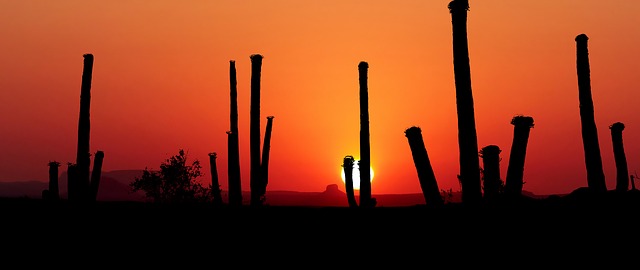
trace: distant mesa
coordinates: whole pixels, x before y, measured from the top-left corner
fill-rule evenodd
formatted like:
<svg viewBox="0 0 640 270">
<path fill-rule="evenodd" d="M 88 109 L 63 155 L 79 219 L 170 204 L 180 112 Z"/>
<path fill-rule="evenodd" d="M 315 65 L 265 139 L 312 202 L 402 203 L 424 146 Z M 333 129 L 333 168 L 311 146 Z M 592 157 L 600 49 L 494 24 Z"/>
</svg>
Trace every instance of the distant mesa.
<svg viewBox="0 0 640 270">
<path fill-rule="evenodd" d="M 340 190 L 338 185 L 336 184 L 329 184 L 323 193 L 323 195 L 332 196 L 346 196 L 344 192 Z"/>
</svg>

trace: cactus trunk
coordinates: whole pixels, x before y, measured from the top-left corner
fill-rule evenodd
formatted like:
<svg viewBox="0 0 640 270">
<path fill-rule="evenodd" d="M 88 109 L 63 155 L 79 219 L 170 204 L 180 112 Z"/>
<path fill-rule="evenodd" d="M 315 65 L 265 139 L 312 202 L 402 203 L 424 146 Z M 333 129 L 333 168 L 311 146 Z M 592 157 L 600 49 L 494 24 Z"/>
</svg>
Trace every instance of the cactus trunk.
<svg viewBox="0 0 640 270">
<path fill-rule="evenodd" d="M 592 98 L 590 79 L 590 70 L 588 46 L 588 38 L 586 34 L 581 34 L 575 37 L 576 45 L 576 62 L 579 93 L 579 105 L 582 128 L 581 127 L 587 175 L 587 182 L 589 190 L 598 193 L 607 191 L 601 156 L 597 131 L 594 114 L 594 106 Z"/>
<path fill-rule="evenodd" d="M 250 56 L 251 62 L 251 85 L 250 114 L 250 179 L 250 187 L 251 191 L 250 204 L 252 206 L 262 206 L 263 204 L 261 196 L 261 183 L 262 179 L 260 174 L 261 170 L 260 139 L 260 94 L 261 68 L 263 56 L 259 54 L 254 54 Z"/>
<path fill-rule="evenodd" d="M 369 122 L 368 99 L 368 63 L 363 61 L 358 64 L 359 72 L 359 94 L 360 116 L 360 159 L 359 163 L 360 187 L 360 207 L 368 208 L 369 207 L 373 207 L 373 203 L 371 197 L 371 186 L 370 163 L 370 139 Z"/>
<path fill-rule="evenodd" d="M 90 114 L 91 92 L 91 84 L 94 58 L 92 54 L 84 54 L 84 63 L 82 76 L 80 100 L 80 107 L 78 127 L 77 148 L 76 162 L 77 168 L 77 189 L 78 195 L 77 199 L 84 200 L 88 199 L 90 179 Z"/>
<path fill-rule="evenodd" d="M 480 156 L 483 160 L 483 183 L 484 197 L 485 201 L 491 202 L 496 200 L 502 192 L 503 184 L 502 180 L 500 177 L 500 164 L 499 166 L 500 158 L 500 154 L 502 150 L 496 145 L 489 145 L 482 148 L 480 152 Z"/>
<path fill-rule="evenodd" d="M 67 172 L 67 199 L 68 201 L 73 202 L 77 201 L 80 195 L 78 192 L 78 188 L 77 165 L 73 163 L 68 163 Z"/>
<path fill-rule="evenodd" d="M 58 179 L 60 163 L 55 161 L 51 161 L 53 162 L 49 162 L 49 173 L 48 194 L 48 199 L 53 200 L 59 200 L 60 196 L 59 195 L 59 179 Z"/>
<path fill-rule="evenodd" d="M 612 142 L 617 175 L 616 176 L 616 191 L 627 191 L 629 188 L 629 177 L 627 161 L 624 149 L 623 141 L 622 136 L 622 132 L 626 126 L 620 122 L 616 122 L 609 127 L 611 131 Z"/>
<path fill-rule="evenodd" d="M 482 194 L 479 162 L 477 136 L 475 123 L 474 106 L 471 83 L 468 45 L 467 34 L 467 12 L 469 8 L 468 0 L 452 0 L 448 6 L 451 14 L 453 46 L 453 60 L 458 122 L 458 139 L 459 149 L 460 171 L 459 179 L 460 179 L 462 191 L 462 201 L 464 204 L 471 205 L 478 203 L 482 198 Z"/>
<path fill-rule="evenodd" d="M 218 176 L 217 165 L 216 161 L 217 157 L 217 153 L 213 152 L 208 154 L 209 156 L 210 169 L 211 177 L 211 189 L 213 200 L 214 207 L 215 206 L 221 206 L 223 203 L 221 195 L 221 191 Z"/>
<path fill-rule="evenodd" d="M 357 202 L 355 198 L 355 194 L 353 184 L 353 174 L 354 160 L 353 156 L 346 156 L 343 160 L 343 166 L 345 181 L 345 187 L 348 204 L 349 208 L 357 208 L 358 206 Z"/>
<path fill-rule="evenodd" d="M 274 116 L 267 116 L 267 123 L 266 127 L 262 153 L 261 172 L 262 181 L 261 186 L 261 200 L 264 201 L 266 200 L 266 190 L 268 183 L 269 162 L 271 137 L 272 132 L 273 120 Z"/>
<path fill-rule="evenodd" d="M 530 130 L 534 125 L 533 117 L 525 116 L 515 116 L 510 123 L 514 126 L 514 133 L 507 171 L 505 187 L 505 195 L 511 197 L 511 198 L 518 197 L 522 194 L 523 185 L 524 183 L 523 176 L 526 152 Z"/>
<path fill-rule="evenodd" d="M 241 175 L 240 168 L 239 143 L 238 122 L 237 88 L 237 83 L 235 61 L 231 60 L 230 63 L 230 125 L 231 130 L 227 132 L 228 136 L 228 201 L 229 205 L 236 206 L 242 205 Z"/>
<path fill-rule="evenodd" d="M 405 136 L 407 137 L 410 148 L 424 198 L 427 206 L 440 206 L 444 204 L 443 200 L 440 194 L 436 179 L 422 136 L 421 129 L 418 127 L 414 126 L 405 130 Z"/>
<path fill-rule="evenodd" d="M 91 200 L 95 202 L 97 198 L 101 176 L 102 167 L 104 156 L 104 152 L 102 151 L 97 151 L 94 160 L 94 164 L 91 176 L 91 184 L 90 182 L 91 190 L 90 188 L 91 194 Z"/>
</svg>

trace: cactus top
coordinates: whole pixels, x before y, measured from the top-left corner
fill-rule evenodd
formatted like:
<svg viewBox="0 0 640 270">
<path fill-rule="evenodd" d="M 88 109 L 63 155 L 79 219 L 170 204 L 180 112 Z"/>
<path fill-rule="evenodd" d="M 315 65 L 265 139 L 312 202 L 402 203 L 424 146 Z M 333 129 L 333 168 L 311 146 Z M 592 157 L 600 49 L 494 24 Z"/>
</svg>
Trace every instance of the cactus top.
<svg viewBox="0 0 640 270">
<path fill-rule="evenodd" d="M 468 11 L 469 9 L 469 4 L 468 0 L 452 0 L 448 5 L 450 12 L 459 11 Z"/>
<path fill-rule="evenodd" d="M 582 41 L 586 42 L 588 40 L 588 36 L 585 34 L 580 34 L 576 36 L 575 41 L 578 42 L 584 42 Z"/>
<path fill-rule="evenodd" d="M 609 128 L 613 130 L 620 130 L 620 131 L 624 130 L 625 126 L 624 124 L 620 122 L 615 122 L 617 123 L 612 124 Z"/>
</svg>

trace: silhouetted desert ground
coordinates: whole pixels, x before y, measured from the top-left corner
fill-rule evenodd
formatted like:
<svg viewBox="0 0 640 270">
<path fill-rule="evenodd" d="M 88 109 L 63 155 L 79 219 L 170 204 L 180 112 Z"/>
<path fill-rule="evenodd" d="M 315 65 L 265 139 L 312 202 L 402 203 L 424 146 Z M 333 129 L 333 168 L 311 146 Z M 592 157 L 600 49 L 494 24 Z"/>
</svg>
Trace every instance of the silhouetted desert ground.
<svg viewBox="0 0 640 270">
<path fill-rule="evenodd" d="M 569 194 L 542 196 L 527 193 L 519 202 L 488 204 L 472 207 L 461 204 L 458 192 L 441 208 L 428 207 L 422 194 L 372 194 L 378 203 L 374 209 L 352 209 L 347 207 L 347 197 L 338 185 L 329 185 L 321 192 L 267 191 L 267 206 L 260 208 L 250 208 L 248 203 L 249 193 L 244 193 L 245 203 L 242 207 L 214 207 L 210 205 L 159 205 L 145 202 L 139 194 L 127 194 L 127 180 L 137 175 L 137 171 L 104 172 L 97 204 L 72 204 L 65 200 L 54 202 L 41 200 L 39 194 L 47 183 L 31 182 L 14 185 L 3 183 L 1 192 L 30 195 L 14 197 L 0 196 L 0 223 L 4 234 L 0 241 L 5 250 L 5 258 L 22 258 L 26 253 L 46 257 L 66 258 L 73 257 L 92 258 L 101 263 L 113 262 L 115 268 L 137 262 L 140 267 L 150 268 L 149 257 L 160 267 L 166 268 L 165 261 L 180 260 L 179 268 L 186 269 L 185 263 L 202 263 L 193 257 L 228 266 L 231 261 L 245 266 L 256 262 L 263 266 L 306 268 L 321 265 L 334 268 L 338 265 L 358 267 L 380 267 L 375 261 L 387 261 L 387 267 L 396 269 L 413 268 L 430 260 L 440 262 L 442 267 L 454 267 L 468 261 L 490 264 L 512 259 L 528 266 L 539 264 L 545 267 L 558 261 L 569 261 L 567 265 L 573 266 L 586 258 L 594 259 L 635 258 L 635 248 L 640 242 L 637 218 L 640 213 L 640 191 L 632 190 L 621 194 L 611 191 L 602 196 L 591 196 L 585 188 L 579 188 Z M 603 256 L 602 252 L 619 252 L 615 257 Z M 482 256 L 494 256 L 489 259 L 477 259 Z M 60 191 L 67 190 L 61 181 Z"/>
<path fill-rule="evenodd" d="M 387 267 L 406 268 L 430 261 L 456 266 L 461 259 L 473 260 L 473 264 L 482 264 L 482 256 L 494 256 L 492 263 L 506 259 L 531 266 L 570 261 L 573 267 L 587 259 L 599 260 L 612 258 L 602 252 L 618 252 L 618 256 L 632 256 L 638 241 L 637 218 L 640 212 L 640 194 L 636 190 L 620 194 L 612 192 L 595 199 L 582 188 L 564 197 L 526 198 L 516 203 L 468 207 L 460 203 L 450 203 L 438 209 L 423 205 L 361 209 L 344 207 L 266 206 L 259 208 L 203 205 L 163 205 L 141 202 L 121 201 L 99 202 L 92 204 L 73 204 L 64 200 L 57 202 L 25 198 L 0 198 L 0 211 L 4 236 L 2 245 L 12 248 L 7 254 L 26 252 L 47 256 L 94 258 L 102 262 L 123 263 L 129 260 L 148 267 L 183 260 L 182 268 L 197 262 L 195 257 L 224 264 L 301 267 L 341 265 L 354 266 L 375 265 L 379 262 L 389 263 Z"/>
</svg>

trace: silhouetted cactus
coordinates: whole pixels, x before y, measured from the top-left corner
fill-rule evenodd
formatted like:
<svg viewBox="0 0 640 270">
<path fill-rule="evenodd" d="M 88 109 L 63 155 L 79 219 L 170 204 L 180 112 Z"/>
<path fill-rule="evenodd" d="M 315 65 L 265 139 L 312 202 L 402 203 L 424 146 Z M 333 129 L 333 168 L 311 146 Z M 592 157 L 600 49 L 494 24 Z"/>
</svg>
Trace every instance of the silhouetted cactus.
<svg viewBox="0 0 640 270">
<path fill-rule="evenodd" d="M 626 125 L 620 122 L 616 122 L 609 127 L 611 131 L 612 142 L 617 174 L 616 179 L 616 191 L 627 191 L 629 188 L 629 182 L 630 182 L 627 162 L 623 144 L 622 133 Z"/>
<path fill-rule="evenodd" d="M 97 202 L 97 198 L 101 177 L 101 173 L 104 156 L 104 152 L 102 151 L 97 151 L 95 156 L 94 159 L 94 164 L 91 176 L 91 180 L 90 187 L 91 195 L 90 199 L 95 202 L 96 200 Z"/>
<path fill-rule="evenodd" d="M 217 153 L 213 152 L 208 154 L 209 158 L 211 178 L 211 190 L 213 201 L 213 205 L 215 206 L 219 206 L 223 205 L 223 201 L 221 195 L 221 191 L 218 176 L 217 165 L 216 161 L 217 157 Z"/>
<path fill-rule="evenodd" d="M 91 86 L 94 57 L 92 54 L 84 54 L 84 63 L 82 76 L 80 100 L 80 107 L 78 129 L 76 164 L 77 168 L 77 187 L 78 197 L 71 199 L 76 199 L 85 200 L 89 199 L 90 175 L 90 115 L 91 93 Z"/>
<path fill-rule="evenodd" d="M 60 163 L 56 161 L 52 161 L 48 163 L 49 169 L 49 179 L 48 186 L 47 199 L 52 200 L 59 200 L 60 196 L 59 195 L 59 179 L 58 179 Z"/>
<path fill-rule="evenodd" d="M 251 62 L 251 88 L 250 111 L 250 174 L 250 185 L 251 191 L 250 206 L 262 206 L 263 203 L 261 195 L 262 178 L 260 174 L 261 173 L 260 136 L 261 127 L 260 126 L 260 99 L 261 89 L 260 85 L 261 77 L 261 69 L 263 56 L 259 54 L 254 54 L 250 56 Z"/>
<path fill-rule="evenodd" d="M 575 37 L 576 45 L 576 61 L 579 96 L 579 101 L 580 115 L 582 127 L 581 129 L 584 149 L 588 188 L 593 192 L 601 193 L 607 190 L 603 169 L 597 130 L 594 114 L 594 107 L 591 90 L 589 57 L 588 46 L 588 38 L 586 34 L 581 34 Z"/>
<path fill-rule="evenodd" d="M 499 156 L 502 150 L 496 145 L 489 145 L 484 147 L 480 150 L 479 155 L 483 160 L 483 185 L 484 197 L 485 201 L 491 202 L 495 200 L 502 194 L 503 190 L 504 184 L 500 176 L 500 167 L 499 163 L 501 159 Z"/>
<path fill-rule="evenodd" d="M 239 144 L 238 121 L 237 85 L 235 61 L 231 60 L 230 63 L 230 126 L 231 130 L 227 132 L 228 136 L 228 203 L 232 206 L 238 206 L 242 205 L 241 174 L 240 165 Z"/>
<path fill-rule="evenodd" d="M 355 198 L 355 194 L 353 184 L 353 177 L 354 157 L 349 155 L 348 155 L 343 158 L 343 168 L 345 176 L 345 187 L 348 204 L 350 208 L 357 208 L 358 206 L 357 202 Z"/>
<path fill-rule="evenodd" d="M 266 127 L 264 140 L 262 153 L 261 172 L 262 181 L 261 188 L 260 193 L 261 191 L 261 197 L 263 202 L 266 201 L 266 190 L 268 183 L 269 166 L 270 146 L 272 130 L 274 116 L 267 116 L 267 123 Z"/>
<path fill-rule="evenodd" d="M 78 178 L 77 169 L 77 165 L 73 163 L 68 163 L 67 170 L 67 200 L 71 202 L 73 202 L 78 201 L 81 194 L 79 193 L 78 186 L 78 181 L 77 176 Z"/>
<path fill-rule="evenodd" d="M 229 187 L 228 186 L 229 200 L 229 206 L 242 206 L 242 187 L 240 182 L 240 178 L 233 175 L 231 171 L 229 171 L 229 177 L 228 181 Z M 227 130 L 227 148 L 230 149 L 234 148 L 233 136 L 233 132 Z M 229 151 L 229 163 L 234 156 L 233 151 Z M 229 169 L 231 169 L 231 164 L 229 164 Z"/>
<path fill-rule="evenodd" d="M 405 136 L 407 137 L 410 148 L 424 198 L 427 206 L 440 206 L 444 204 L 435 176 L 422 136 L 421 129 L 416 125 L 405 130 Z"/>
<path fill-rule="evenodd" d="M 374 206 L 371 196 L 371 185 L 370 162 L 370 138 L 369 123 L 368 100 L 368 63 L 363 61 L 358 64 L 359 72 L 359 87 L 360 121 L 360 159 L 358 165 L 359 165 L 360 185 L 360 207 L 368 208 Z"/>
<path fill-rule="evenodd" d="M 462 193 L 462 202 L 465 204 L 477 204 L 482 198 L 482 194 L 478 150 L 477 136 L 475 123 L 474 106 L 471 82 L 467 33 L 467 12 L 469 8 L 469 4 L 467 0 L 453 0 L 448 5 L 451 14 L 453 45 L 453 60 L 457 110 L 458 120 L 458 136 L 460 167 L 460 172 L 459 179 L 461 183 Z"/>
<path fill-rule="evenodd" d="M 505 187 L 505 195 L 512 198 L 514 197 L 518 197 L 522 194 L 523 184 L 524 184 L 523 177 L 526 152 L 530 130 L 534 125 L 534 121 L 532 117 L 528 116 L 521 116 L 519 115 L 512 118 L 511 123 L 514 127 L 514 134 L 512 143 L 507 171 Z"/>
</svg>

